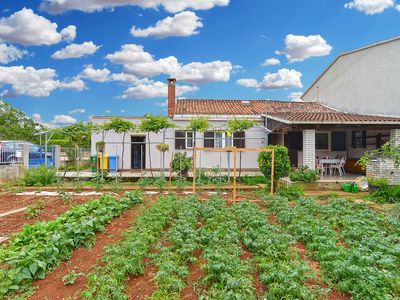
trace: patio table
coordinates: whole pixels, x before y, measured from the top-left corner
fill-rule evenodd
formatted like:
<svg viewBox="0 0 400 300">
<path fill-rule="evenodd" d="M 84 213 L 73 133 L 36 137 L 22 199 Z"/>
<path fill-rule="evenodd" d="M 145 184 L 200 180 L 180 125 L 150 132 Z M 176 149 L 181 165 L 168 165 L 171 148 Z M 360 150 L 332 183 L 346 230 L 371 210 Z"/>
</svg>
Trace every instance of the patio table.
<svg viewBox="0 0 400 300">
<path fill-rule="evenodd" d="M 319 162 L 323 169 L 327 168 L 328 169 L 329 167 L 329 174 L 331 174 L 331 170 L 330 166 L 335 164 L 339 164 L 341 163 L 341 159 L 320 159 Z"/>
</svg>

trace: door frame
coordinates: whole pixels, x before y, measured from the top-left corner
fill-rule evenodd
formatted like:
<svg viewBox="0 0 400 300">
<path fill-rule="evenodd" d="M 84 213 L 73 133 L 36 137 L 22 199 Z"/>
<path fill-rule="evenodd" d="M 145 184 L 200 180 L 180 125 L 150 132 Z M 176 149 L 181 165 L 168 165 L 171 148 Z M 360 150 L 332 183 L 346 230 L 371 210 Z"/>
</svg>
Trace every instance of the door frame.
<svg viewBox="0 0 400 300">
<path fill-rule="evenodd" d="M 142 169 L 145 170 L 146 168 L 146 136 L 144 135 L 131 135 L 131 169 L 138 170 Z M 141 162 L 141 167 L 134 167 L 134 157 L 135 145 L 139 145 L 136 143 L 141 143 L 141 146 L 143 146 L 140 151 L 141 151 L 141 156 L 140 154 Z M 142 141 L 143 142 L 133 141 L 136 139 L 141 139 Z"/>
</svg>

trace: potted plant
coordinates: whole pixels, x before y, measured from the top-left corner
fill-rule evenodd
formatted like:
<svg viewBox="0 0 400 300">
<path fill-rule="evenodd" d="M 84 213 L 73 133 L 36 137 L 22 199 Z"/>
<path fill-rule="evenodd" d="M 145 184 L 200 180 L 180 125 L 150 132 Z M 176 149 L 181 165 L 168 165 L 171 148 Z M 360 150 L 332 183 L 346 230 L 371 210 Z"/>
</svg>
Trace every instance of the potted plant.
<svg viewBox="0 0 400 300">
<path fill-rule="evenodd" d="M 103 153 L 105 149 L 105 142 L 103 141 L 98 141 L 96 144 L 96 150 L 99 152 Z"/>
</svg>

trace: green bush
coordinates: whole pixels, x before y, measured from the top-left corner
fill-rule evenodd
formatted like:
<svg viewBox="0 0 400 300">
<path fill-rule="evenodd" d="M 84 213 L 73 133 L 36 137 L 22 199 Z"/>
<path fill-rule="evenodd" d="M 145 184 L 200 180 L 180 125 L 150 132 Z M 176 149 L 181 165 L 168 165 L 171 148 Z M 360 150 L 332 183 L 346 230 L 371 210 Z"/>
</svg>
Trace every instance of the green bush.
<svg viewBox="0 0 400 300">
<path fill-rule="evenodd" d="M 280 178 L 288 176 L 291 168 L 291 165 L 288 153 L 288 149 L 286 147 L 278 145 L 272 145 L 265 147 L 268 149 L 274 149 L 275 153 L 274 180 L 279 180 Z M 269 181 L 271 176 L 272 152 L 261 152 L 258 157 L 258 162 L 260 170 Z"/>
<path fill-rule="evenodd" d="M 172 162 L 172 170 L 178 174 L 180 176 L 186 176 L 188 175 L 188 171 L 192 168 L 193 164 L 193 161 L 191 157 L 188 157 L 186 152 L 178 152 L 180 153 L 176 153 Z"/>
<path fill-rule="evenodd" d="M 381 185 L 379 189 L 376 191 L 372 193 L 372 200 L 378 203 L 400 203 L 400 185 Z"/>
<path fill-rule="evenodd" d="M 26 186 L 44 186 L 53 184 L 57 182 L 56 170 L 54 169 L 47 168 L 46 166 L 40 166 L 42 167 L 34 168 L 25 171 L 25 173 L 21 180 L 22 184 Z"/>
<path fill-rule="evenodd" d="M 292 185 L 291 185 L 287 187 L 281 186 L 278 190 L 278 195 L 282 197 L 284 197 L 290 200 L 291 201 L 295 201 L 300 198 L 303 197 L 304 197 L 304 188 L 300 186 Z"/>
<path fill-rule="evenodd" d="M 265 177 L 261 176 L 242 176 L 237 179 L 238 183 L 241 183 L 245 185 L 254 186 L 260 184 L 265 184 L 266 182 Z"/>
<path fill-rule="evenodd" d="M 315 182 L 318 180 L 319 176 L 317 171 L 311 170 L 307 168 L 309 167 L 302 167 L 290 173 L 290 180 L 292 181 L 311 182 Z"/>
<path fill-rule="evenodd" d="M 380 186 L 385 186 L 389 185 L 388 181 L 385 179 L 368 178 L 368 184 L 373 186 L 377 186 L 382 187 Z"/>
</svg>

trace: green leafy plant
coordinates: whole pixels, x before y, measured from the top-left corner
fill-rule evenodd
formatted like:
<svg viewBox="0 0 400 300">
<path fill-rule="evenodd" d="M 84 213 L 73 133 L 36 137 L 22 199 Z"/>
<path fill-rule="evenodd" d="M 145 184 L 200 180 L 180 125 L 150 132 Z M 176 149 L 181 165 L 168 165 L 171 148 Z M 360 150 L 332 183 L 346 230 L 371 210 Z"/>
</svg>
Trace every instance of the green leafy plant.
<svg viewBox="0 0 400 300">
<path fill-rule="evenodd" d="M 190 157 L 188 157 L 186 152 L 179 152 L 174 155 L 174 157 L 172 161 L 172 171 L 175 172 L 180 176 L 188 176 L 188 173 L 191 168 L 192 170 L 193 164 L 193 159 Z"/>
<path fill-rule="evenodd" d="M 319 178 L 318 172 L 313 170 L 311 170 L 307 167 L 301 167 L 297 169 L 290 173 L 290 180 L 292 181 L 311 182 L 316 182 Z"/>
<path fill-rule="evenodd" d="M 74 204 L 72 196 L 68 193 L 64 191 L 60 191 L 62 192 L 59 192 L 62 202 L 68 205 L 69 206 L 73 205 Z"/>
<path fill-rule="evenodd" d="M 275 153 L 274 156 L 275 165 L 274 168 L 274 180 L 279 180 L 280 178 L 288 176 L 291 168 L 291 166 L 287 148 L 283 146 L 277 145 L 272 145 L 265 147 L 268 149 L 273 149 Z M 258 162 L 260 170 L 269 182 L 271 177 L 272 153 L 270 152 L 260 152 L 258 158 Z"/>
<path fill-rule="evenodd" d="M 163 153 L 169 151 L 169 146 L 170 145 L 166 144 L 161 143 L 163 144 L 158 144 L 156 147 L 158 148 L 156 149 Z"/>
<path fill-rule="evenodd" d="M 28 206 L 27 207 L 25 212 L 28 219 L 31 219 L 36 218 L 44 211 L 45 203 L 43 199 L 39 200 L 33 204 Z"/>
<path fill-rule="evenodd" d="M 35 186 L 39 187 L 44 186 L 55 184 L 57 180 L 56 170 L 52 168 L 48 168 L 45 166 L 40 166 L 40 167 L 27 170 L 26 169 L 24 175 L 21 179 L 21 183 L 26 186 Z"/>
<path fill-rule="evenodd" d="M 85 275 L 85 274 L 81 272 L 77 274 L 75 270 L 72 270 L 66 275 L 62 278 L 62 281 L 64 285 L 71 285 L 75 284 L 76 280 L 80 277 Z"/>
<path fill-rule="evenodd" d="M 161 177 L 156 178 L 154 181 L 155 186 L 159 189 L 158 190 L 160 193 L 164 191 L 167 185 L 167 182 L 165 178 L 161 176 Z"/>
<path fill-rule="evenodd" d="M 304 188 L 300 186 L 294 185 L 290 185 L 287 187 L 283 186 L 279 187 L 278 191 L 278 195 L 282 197 L 284 197 L 292 201 L 294 201 L 304 196 Z"/>
<path fill-rule="evenodd" d="M 142 132 L 146 132 L 147 134 L 148 146 L 149 144 L 148 150 L 150 167 L 150 171 L 153 178 L 154 177 L 152 169 L 151 149 L 150 144 L 151 146 L 150 137 L 150 133 L 158 133 L 162 131 L 163 130 L 174 127 L 174 125 L 167 116 L 155 116 L 150 114 L 146 114 L 148 115 L 145 115 L 145 119 L 140 122 L 139 128 Z"/>
<path fill-rule="evenodd" d="M 393 160 L 396 168 L 400 168 L 400 145 L 396 145 L 394 140 L 390 140 L 387 142 L 378 149 L 371 151 L 366 151 L 364 154 L 357 163 L 361 168 L 366 169 L 368 163 L 371 158 L 375 157 L 379 157 L 383 160 Z"/>
<path fill-rule="evenodd" d="M 153 181 L 152 178 L 144 177 L 141 178 L 137 181 L 139 182 L 137 182 L 141 189 L 144 190 L 148 187 L 152 185 Z"/>
<path fill-rule="evenodd" d="M 105 131 L 113 131 L 118 134 L 122 134 L 122 145 L 121 164 L 120 177 L 122 177 L 122 171 L 124 168 L 124 160 L 125 154 L 124 156 L 125 146 L 125 139 L 127 134 L 136 130 L 137 126 L 130 121 L 125 120 L 118 118 L 113 118 L 110 122 L 106 123 L 102 126 Z"/>
<path fill-rule="evenodd" d="M 386 185 L 384 184 L 379 187 L 379 189 L 372 193 L 372 200 L 378 203 L 400 203 L 400 185 Z"/>
</svg>

